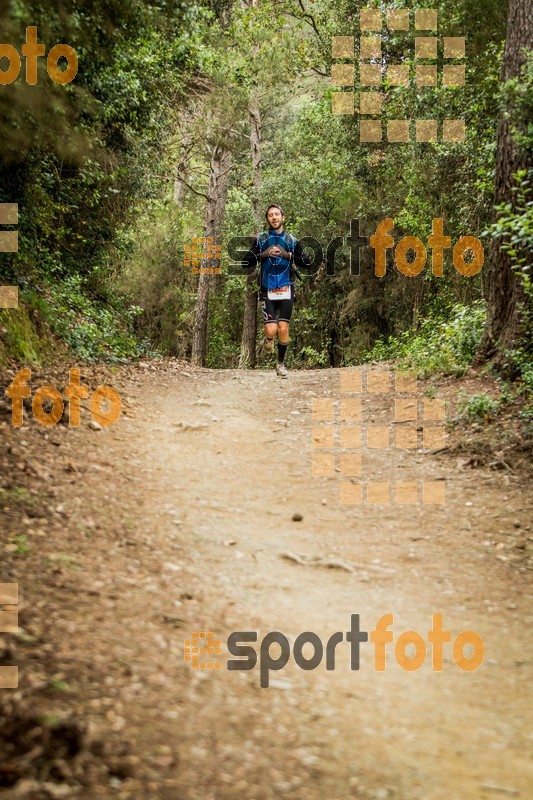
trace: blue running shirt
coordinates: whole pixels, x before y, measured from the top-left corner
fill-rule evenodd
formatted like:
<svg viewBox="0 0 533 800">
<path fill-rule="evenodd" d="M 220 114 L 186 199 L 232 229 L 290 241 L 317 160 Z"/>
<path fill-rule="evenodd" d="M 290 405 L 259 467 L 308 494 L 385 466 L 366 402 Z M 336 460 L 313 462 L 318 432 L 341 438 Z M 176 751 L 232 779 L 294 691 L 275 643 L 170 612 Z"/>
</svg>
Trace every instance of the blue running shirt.
<svg viewBox="0 0 533 800">
<path fill-rule="evenodd" d="M 266 289 L 276 289 L 290 284 L 290 260 L 282 257 L 270 257 L 270 256 L 262 262 L 261 275 L 261 286 Z M 287 252 L 293 253 L 294 247 L 294 237 L 285 232 L 278 233 L 270 229 L 267 237 L 266 233 L 261 236 L 259 240 L 260 253 L 272 246 L 279 246 Z"/>
</svg>

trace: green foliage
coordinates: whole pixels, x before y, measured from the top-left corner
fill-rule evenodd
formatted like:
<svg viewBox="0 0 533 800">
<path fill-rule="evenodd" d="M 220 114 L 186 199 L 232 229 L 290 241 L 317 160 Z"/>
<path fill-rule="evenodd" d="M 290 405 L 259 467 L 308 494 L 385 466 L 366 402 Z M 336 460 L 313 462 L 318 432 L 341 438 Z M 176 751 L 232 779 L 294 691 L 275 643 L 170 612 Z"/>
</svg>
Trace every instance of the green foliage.
<svg viewBox="0 0 533 800">
<path fill-rule="evenodd" d="M 37 86 L 29 87 L 23 82 L 24 66 L 17 81 L 3 88 L 0 98 L 0 202 L 19 202 L 19 253 L 0 257 L 0 282 L 19 285 L 22 299 L 66 342 L 81 359 L 126 359 L 145 349 L 144 334 L 139 335 L 137 303 L 123 302 L 116 292 L 117 260 L 124 256 L 124 230 L 131 226 L 147 198 L 159 195 L 166 148 L 180 105 L 185 104 L 188 81 L 202 60 L 202 40 L 212 14 L 203 7 L 178 0 L 165 0 L 156 6 L 145 0 L 133 4 L 125 0 L 91 0 L 81 5 L 73 0 L 64 0 L 59 7 L 36 0 L 19 0 L 11 4 L 3 30 L 6 41 L 24 42 L 26 25 L 38 23 L 38 38 L 49 48 L 59 42 L 66 42 L 78 52 L 79 70 L 73 83 L 61 87 L 50 81 L 41 58 Z M 43 359 L 30 331 L 21 336 L 8 325 L 8 347 L 14 358 L 33 363 Z"/>
<path fill-rule="evenodd" d="M 525 347 L 520 347 L 506 351 L 506 357 L 510 363 L 516 370 L 520 378 L 520 380 L 526 392 L 533 396 L 533 362 L 530 349 Z"/>
<path fill-rule="evenodd" d="M 490 421 L 495 415 L 499 408 L 499 404 L 488 395 L 484 393 L 468 396 L 462 393 L 458 399 L 458 408 L 461 415 L 471 421 L 476 421 L 486 423 Z"/>
<path fill-rule="evenodd" d="M 498 241 L 501 247 L 510 254 L 512 268 L 515 272 L 522 288 L 523 299 L 520 305 L 522 336 L 517 347 L 506 351 L 505 355 L 508 363 L 521 378 L 528 391 L 533 393 L 533 212 L 533 190 L 532 185 L 533 171 L 521 170 L 515 176 L 516 182 L 514 202 L 500 205 L 497 209 L 500 215 L 487 231 L 487 235 Z"/>
<path fill-rule="evenodd" d="M 16 546 L 15 553 L 19 555 L 24 555 L 30 551 L 30 547 L 28 543 L 27 544 L 27 539 L 26 535 L 22 534 L 14 537 L 14 543 Z"/>
<path fill-rule="evenodd" d="M 420 375 L 425 377 L 437 373 L 460 375 L 468 368 L 474 356 L 481 338 L 485 316 L 485 307 L 481 300 L 469 306 L 456 303 L 448 309 L 445 317 L 434 315 L 423 319 L 418 328 L 406 331 L 398 337 L 395 336 L 379 340 L 373 348 L 365 354 L 364 361 L 398 359 L 401 366 L 414 369 Z"/>
<path fill-rule="evenodd" d="M 57 345 L 54 341 L 47 326 L 35 317 L 26 306 L 21 306 L 17 309 L 0 310 L 0 366 L 6 365 L 13 359 L 20 363 L 31 364 L 46 364 L 58 356 Z"/>
<path fill-rule="evenodd" d="M 521 170 L 516 173 L 515 179 L 517 184 L 514 188 L 516 194 L 514 203 L 502 204 L 496 208 L 500 215 L 495 223 L 489 227 L 488 234 L 493 238 L 500 241 L 502 249 L 506 250 L 511 257 L 513 267 L 519 275 L 530 298 L 532 294 L 531 281 L 533 270 L 533 189 L 531 185 L 533 178 L 533 171 Z"/>
<path fill-rule="evenodd" d="M 323 367 L 327 366 L 327 354 L 323 351 L 319 352 L 310 346 L 304 346 L 299 351 L 298 356 L 305 368 Z"/>
<path fill-rule="evenodd" d="M 507 81 L 501 86 L 500 97 L 502 108 L 510 123 L 516 145 L 532 154 L 533 150 L 533 49 L 526 53 L 525 64 L 519 77 Z"/>
<path fill-rule="evenodd" d="M 39 495 L 35 495 L 29 492 L 27 488 L 23 486 L 16 486 L 9 489 L 0 489 L 0 506 L 6 511 L 12 509 L 34 516 L 38 516 L 42 511 L 42 504 L 46 498 L 45 494 Z"/>
<path fill-rule="evenodd" d="M 126 300 L 143 310 L 137 321 L 138 332 L 142 332 L 151 343 L 152 348 L 181 357 L 186 357 L 190 330 L 192 324 L 195 284 L 190 268 L 185 269 L 183 261 L 183 249 L 189 238 L 186 233 L 184 215 L 169 198 L 165 201 L 153 200 L 147 204 L 137 220 L 135 232 L 126 226 L 120 236 L 115 257 L 117 261 L 117 287 Z"/>
<path fill-rule="evenodd" d="M 50 677 L 48 681 L 48 687 L 53 690 L 58 692 L 67 693 L 72 693 L 74 690 L 72 686 L 67 682 L 59 678 L 55 677 Z"/>
<path fill-rule="evenodd" d="M 136 338 L 133 326 L 135 319 L 142 311 L 138 306 L 125 307 L 117 303 L 104 306 L 89 297 L 83 290 L 81 277 L 73 275 L 65 278 L 63 282 L 49 286 L 45 294 L 46 302 L 39 301 L 42 312 L 56 334 L 67 343 L 76 356 L 86 361 L 105 361 L 116 362 L 140 355 L 143 350 L 143 344 Z"/>
</svg>

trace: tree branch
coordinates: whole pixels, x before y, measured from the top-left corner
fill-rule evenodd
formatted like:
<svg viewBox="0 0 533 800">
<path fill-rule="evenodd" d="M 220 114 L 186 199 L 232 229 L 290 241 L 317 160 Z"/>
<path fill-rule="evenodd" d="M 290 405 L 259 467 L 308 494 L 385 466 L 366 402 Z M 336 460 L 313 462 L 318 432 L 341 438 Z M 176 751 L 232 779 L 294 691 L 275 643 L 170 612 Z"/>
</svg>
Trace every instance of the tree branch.
<svg viewBox="0 0 533 800">
<path fill-rule="evenodd" d="M 326 77 L 330 77 L 330 74 L 328 73 L 323 72 L 320 70 L 312 66 L 308 67 L 314 72 L 321 76 Z"/>
<path fill-rule="evenodd" d="M 298 0 L 299 5 L 302 11 L 303 19 L 308 22 L 308 24 L 312 27 L 316 34 L 319 39 L 321 38 L 314 17 L 306 11 L 303 4 L 303 0 Z"/>
<path fill-rule="evenodd" d="M 176 174 L 176 179 L 183 183 L 185 186 L 195 194 L 204 198 L 209 201 L 209 199 L 210 199 L 208 195 L 195 189 L 188 183 L 184 179 L 177 175 Z"/>
</svg>

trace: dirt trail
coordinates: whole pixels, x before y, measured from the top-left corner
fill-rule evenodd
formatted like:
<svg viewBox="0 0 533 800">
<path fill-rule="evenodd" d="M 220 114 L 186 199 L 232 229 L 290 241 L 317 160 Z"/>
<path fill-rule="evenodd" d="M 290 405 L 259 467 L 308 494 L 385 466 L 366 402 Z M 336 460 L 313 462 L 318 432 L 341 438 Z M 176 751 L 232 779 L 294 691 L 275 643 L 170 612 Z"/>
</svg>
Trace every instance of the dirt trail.
<svg viewBox="0 0 533 800">
<path fill-rule="evenodd" d="M 512 537 L 531 534 L 531 511 L 518 478 L 480 470 L 459 470 L 456 457 L 417 451 L 374 450 L 362 466 L 375 480 L 447 480 L 447 505 L 390 506 L 344 505 L 339 502 L 340 473 L 316 478 L 311 471 L 313 398 L 339 398 L 339 370 L 294 372 L 283 382 L 270 372 L 196 371 L 180 375 L 147 369 L 123 388 L 131 400 L 130 415 L 103 431 L 69 431 L 84 475 L 76 476 L 64 500 L 61 553 L 73 563 L 44 589 L 45 634 L 56 639 L 54 659 L 77 691 L 58 704 L 90 721 L 90 735 L 109 741 L 119 764 L 85 796 L 169 800 L 248 798 L 432 800 L 529 797 L 533 783 L 531 707 L 532 654 L 530 581 Z M 372 632 L 381 615 L 394 613 L 394 642 L 387 645 L 387 670 L 374 670 L 374 644 L 362 643 L 360 671 L 350 671 L 350 645 L 337 645 L 335 670 L 302 671 L 291 658 L 284 670 L 270 673 L 270 688 L 259 688 L 259 670 L 227 671 L 226 639 L 232 631 L 283 632 L 291 643 L 303 631 L 317 632 L 324 644 L 335 631 L 349 631 L 351 614 L 360 614 L 361 629 Z M 475 630 L 485 642 L 485 662 L 473 673 L 458 669 L 446 644 L 443 672 L 432 671 L 430 644 L 424 666 L 410 673 L 396 663 L 393 646 L 402 631 L 418 630 L 426 641 L 433 613 L 442 613 L 453 640 L 463 630 Z M 223 642 L 222 670 L 193 670 L 183 659 L 183 642 L 194 631 L 213 631 Z M 387 427 L 391 420 L 389 395 L 363 400 L 364 420 Z M 354 571 L 299 563 L 280 557 L 288 551 L 354 565 Z M 58 542 L 49 536 L 41 546 L 57 552 Z"/>
</svg>

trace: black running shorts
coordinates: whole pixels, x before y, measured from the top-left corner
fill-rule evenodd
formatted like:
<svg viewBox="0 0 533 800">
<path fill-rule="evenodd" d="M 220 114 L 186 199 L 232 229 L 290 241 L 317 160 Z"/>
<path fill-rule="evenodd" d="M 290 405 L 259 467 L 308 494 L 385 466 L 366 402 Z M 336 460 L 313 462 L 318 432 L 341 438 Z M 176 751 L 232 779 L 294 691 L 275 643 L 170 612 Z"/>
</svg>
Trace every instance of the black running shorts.
<svg viewBox="0 0 533 800">
<path fill-rule="evenodd" d="M 294 288 L 291 284 L 291 298 L 282 300 L 269 300 L 267 289 L 261 288 L 259 295 L 259 302 L 261 306 L 263 319 L 264 324 L 281 321 L 290 322 L 294 301 Z"/>
</svg>

